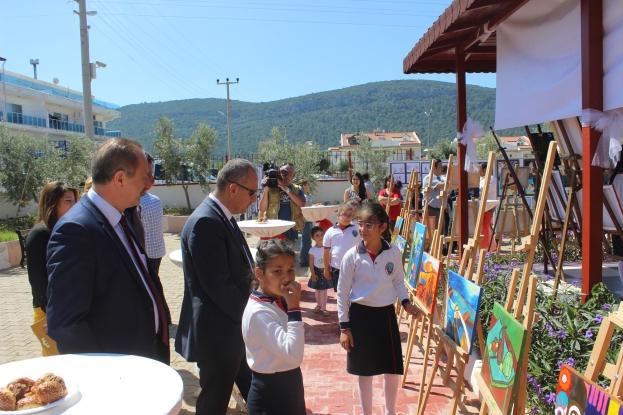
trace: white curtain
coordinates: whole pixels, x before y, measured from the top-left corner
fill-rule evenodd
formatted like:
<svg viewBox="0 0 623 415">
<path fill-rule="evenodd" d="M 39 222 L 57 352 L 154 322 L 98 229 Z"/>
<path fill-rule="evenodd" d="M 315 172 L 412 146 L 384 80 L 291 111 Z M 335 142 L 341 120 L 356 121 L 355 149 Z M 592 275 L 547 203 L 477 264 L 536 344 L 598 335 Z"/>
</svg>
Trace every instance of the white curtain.
<svg viewBox="0 0 623 415">
<path fill-rule="evenodd" d="M 497 71 L 495 129 L 519 127 L 577 116 L 582 114 L 581 89 L 581 51 L 580 0 L 531 0 L 500 25 L 497 30 Z M 623 107 L 623 19 L 623 0 L 604 0 L 604 110 Z"/>
</svg>

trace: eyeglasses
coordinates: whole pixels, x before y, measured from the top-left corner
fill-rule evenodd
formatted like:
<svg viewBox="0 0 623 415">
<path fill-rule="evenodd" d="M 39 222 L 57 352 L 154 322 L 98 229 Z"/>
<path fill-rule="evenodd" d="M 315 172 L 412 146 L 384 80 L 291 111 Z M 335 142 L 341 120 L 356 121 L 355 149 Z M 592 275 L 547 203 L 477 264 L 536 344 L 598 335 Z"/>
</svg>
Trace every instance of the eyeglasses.
<svg viewBox="0 0 623 415">
<path fill-rule="evenodd" d="M 249 198 L 255 195 L 258 191 L 258 189 L 252 189 L 235 181 L 229 180 L 227 180 L 231 183 L 235 184 L 248 191 Z"/>
<path fill-rule="evenodd" d="M 377 222 L 368 222 L 358 221 L 358 226 L 367 230 L 371 230 L 375 228 L 377 226 L 381 224 Z"/>
</svg>

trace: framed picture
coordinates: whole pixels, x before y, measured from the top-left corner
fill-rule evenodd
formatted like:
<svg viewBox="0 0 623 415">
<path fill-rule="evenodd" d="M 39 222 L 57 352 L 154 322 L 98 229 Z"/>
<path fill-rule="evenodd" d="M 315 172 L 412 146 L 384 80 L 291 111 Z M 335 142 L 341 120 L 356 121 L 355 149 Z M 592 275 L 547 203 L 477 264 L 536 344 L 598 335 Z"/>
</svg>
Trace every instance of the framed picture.
<svg viewBox="0 0 623 415">
<path fill-rule="evenodd" d="M 404 218 L 399 216 L 396 220 L 395 225 L 392 231 L 392 235 L 391 242 L 394 243 L 396 239 L 396 237 L 400 234 L 404 222 Z"/>
<path fill-rule="evenodd" d="M 394 245 L 398 247 L 401 253 L 403 258 L 404 258 L 406 248 L 407 244 L 407 240 L 402 236 L 398 235 L 393 243 Z"/>
<path fill-rule="evenodd" d="M 407 284 L 411 289 L 415 289 L 421 263 L 423 252 L 423 248 L 426 231 L 426 227 L 423 223 L 416 222 L 413 229 L 413 236 L 410 255 L 405 276 Z"/>
<path fill-rule="evenodd" d="M 446 301 L 446 311 L 444 327 L 445 333 L 460 347 L 467 353 L 471 352 L 473 341 L 476 331 L 476 324 L 478 316 L 478 311 L 481 298 L 482 290 L 480 286 L 451 270 L 448 270 L 448 275 Z"/>
<path fill-rule="evenodd" d="M 421 264 L 417 280 L 415 286 L 415 300 L 422 309 L 432 314 L 434 310 L 439 279 L 440 272 L 442 267 L 441 262 L 437 259 L 424 252 L 422 256 Z"/>
</svg>

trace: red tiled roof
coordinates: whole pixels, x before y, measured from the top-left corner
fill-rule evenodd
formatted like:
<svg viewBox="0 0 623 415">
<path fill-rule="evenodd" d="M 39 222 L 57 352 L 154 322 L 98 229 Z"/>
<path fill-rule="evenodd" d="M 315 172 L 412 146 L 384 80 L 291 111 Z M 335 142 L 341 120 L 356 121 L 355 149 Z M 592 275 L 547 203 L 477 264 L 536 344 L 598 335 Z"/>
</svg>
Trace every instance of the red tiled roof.
<svg viewBox="0 0 623 415">
<path fill-rule="evenodd" d="M 421 142 L 417 134 L 414 132 L 376 131 L 374 132 L 344 133 L 341 134 L 340 143 L 341 146 L 350 146 L 349 140 L 358 136 L 365 136 L 369 137 L 371 141 L 391 141 L 395 142 L 399 145 L 420 145 Z"/>
<path fill-rule="evenodd" d="M 529 0 L 455 0 L 433 24 L 417 43 L 403 61 L 403 73 L 455 73 L 456 45 L 462 45 L 465 52 L 465 72 L 496 72 L 496 27 Z"/>
</svg>

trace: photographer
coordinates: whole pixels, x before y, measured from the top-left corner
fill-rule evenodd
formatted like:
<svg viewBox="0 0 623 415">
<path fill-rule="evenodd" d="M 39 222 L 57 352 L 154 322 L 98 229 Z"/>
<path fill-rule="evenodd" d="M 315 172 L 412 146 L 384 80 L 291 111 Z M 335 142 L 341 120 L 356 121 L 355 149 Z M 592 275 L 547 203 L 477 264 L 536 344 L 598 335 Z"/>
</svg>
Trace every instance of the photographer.
<svg viewBox="0 0 623 415">
<path fill-rule="evenodd" d="M 295 176 L 295 170 L 293 164 L 285 164 L 278 169 L 277 173 L 273 168 L 267 171 L 262 182 L 263 190 L 259 206 L 260 212 L 266 212 L 267 219 L 278 219 L 296 222 L 294 228 L 277 237 L 292 242 L 296 240 L 298 235 L 297 231 L 302 231 L 305 223 L 301 208 L 306 205 L 304 193 L 301 187 L 292 183 Z"/>
</svg>

